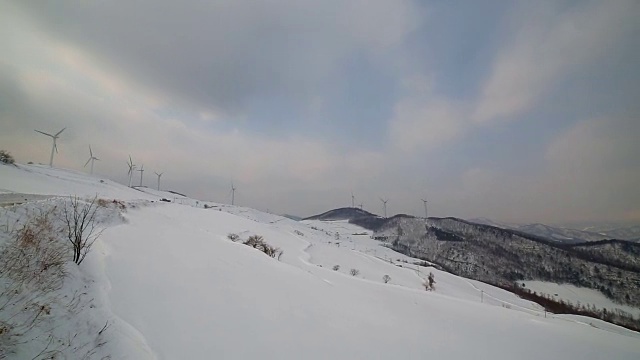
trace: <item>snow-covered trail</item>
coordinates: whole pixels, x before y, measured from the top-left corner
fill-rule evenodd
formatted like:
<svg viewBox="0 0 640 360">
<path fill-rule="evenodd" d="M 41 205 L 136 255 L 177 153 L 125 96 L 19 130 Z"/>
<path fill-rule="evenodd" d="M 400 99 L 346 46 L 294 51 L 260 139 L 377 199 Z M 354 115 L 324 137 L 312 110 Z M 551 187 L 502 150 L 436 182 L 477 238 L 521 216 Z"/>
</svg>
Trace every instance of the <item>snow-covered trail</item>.
<svg viewBox="0 0 640 360">
<path fill-rule="evenodd" d="M 590 327 L 536 316 L 446 295 L 353 277 L 307 262 L 312 256 L 305 251 L 314 238 L 297 236 L 285 225 L 280 227 L 217 211 L 199 209 L 173 204 L 164 204 L 128 211 L 128 224 L 106 229 L 101 242 L 108 248 L 105 271 L 110 282 L 109 301 L 115 314 L 139 331 L 159 359 L 251 359 L 354 359 L 423 358 L 474 359 L 600 359 L 605 358 L 640 359 L 640 342 L 635 338 L 617 335 Z M 243 245 L 226 240 L 227 233 L 258 234 L 285 251 L 281 262 Z M 343 249 L 342 260 L 348 263 L 361 259 L 375 265 L 396 267 L 383 262 L 365 259 L 351 250 Z"/>
</svg>

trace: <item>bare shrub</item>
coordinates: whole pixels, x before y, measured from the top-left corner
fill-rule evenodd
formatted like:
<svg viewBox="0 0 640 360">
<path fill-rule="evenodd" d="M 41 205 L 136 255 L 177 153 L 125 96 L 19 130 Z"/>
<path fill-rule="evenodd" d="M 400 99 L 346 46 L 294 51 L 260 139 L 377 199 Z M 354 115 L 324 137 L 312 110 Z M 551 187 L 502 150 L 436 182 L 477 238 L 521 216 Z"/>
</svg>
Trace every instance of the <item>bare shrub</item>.
<svg viewBox="0 0 640 360">
<path fill-rule="evenodd" d="M 122 210 L 126 210 L 126 205 L 122 201 L 114 199 L 113 200 L 109 200 L 100 198 L 101 199 L 97 199 L 96 204 L 101 207 L 106 208 L 112 208 Z"/>
<path fill-rule="evenodd" d="M 228 239 L 234 242 L 238 241 L 239 237 L 239 235 L 234 233 L 229 233 L 227 236 Z"/>
<path fill-rule="evenodd" d="M 259 250 L 273 258 L 278 257 L 279 260 L 283 252 L 278 248 L 271 246 L 265 242 L 262 236 L 258 235 L 251 235 L 247 240 L 243 242 L 245 245 L 250 246 Z"/>
<path fill-rule="evenodd" d="M 109 204 L 108 200 L 101 198 L 97 200 L 97 205 L 102 207 L 106 208 L 110 205 Z"/>
<path fill-rule="evenodd" d="M 350 270 L 350 274 L 353 276 L 357 276 L 360 273 L 358 269 L 353 268 Z"/>
<path fill-rule="evenodd" d="M 384 275 L 383 278 L 383 280 L 385 284 L 389 282 L 391 279 L 392 278 L 388 275 Z"/>
<path fill-rule="evenodd" d="M 340 269 L 340 265 L 334 265 L 332 269 L 335 271 L 338 271 Z"/>
<path fill-rule="evenodd" d="M 96 213 L 97 209 L 96 198 L 94 198 L 88 203 L 81 200 L 77 197 L 71 197 L 70 202 L 65 204 L 63 211 L 67 232 L 67 237 L 73 248 L 73 260 L 76 264 L 80 264 L 85 258 L 94 243 L 102 233 L 96 227 Z"/>
<path fill-rule="evenodd" d="M 0 150 L 0 162 L 6 164 L 13 164 L 15 163 L 15 159 L 13 157 L 8 151 L 4 150 Z"/>
<path fill-rule="evenodd" d="M 430 291 L 434 291 L 435 289 L 435 285 L 436 283 L 434 274 L 431 272 L 430 272 L 427 279 L 424 283 L 425 290 Z"/>
</svg>

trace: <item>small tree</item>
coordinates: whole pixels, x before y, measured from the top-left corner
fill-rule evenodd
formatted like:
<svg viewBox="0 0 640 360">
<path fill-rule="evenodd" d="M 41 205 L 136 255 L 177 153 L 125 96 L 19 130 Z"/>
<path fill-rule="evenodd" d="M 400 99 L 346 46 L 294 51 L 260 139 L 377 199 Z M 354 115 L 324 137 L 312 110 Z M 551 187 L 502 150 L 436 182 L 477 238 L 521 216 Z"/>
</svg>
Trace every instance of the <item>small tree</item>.
<svg viewBox="0 0 640 360">
<path fill-rule="evenodd" d="M 64 211 L 64 219 L 66 226 L 68 239 L 72 246 L 73 250 L 73 261 L 79 265 L 84 259 L 90 250 L 93 244 L 103 231 L 97 231 L 96 227 L 97 197 L 95 197 L 88 203 L 82 201 L 77 197 L 71 197 L 69 203 L 65 204 Z"/>
<path fill-rule="evenodd" d="M 426 290 L 429 291 L 434 291 L 435 289 L 435 283 L 436 283 L 434 275 L 432 272 L 430 272 L 427 279 L 424 284 Z"/>
<path fill-rule="evenodd" d="M 392 278 L 388 275 L 384 275 L 383 278 L 383 280 L 385 284 L 389 282 L 391 279 Z"/>
<path fill-rule="evenodd" d="M 0 150 L 0 162 L 4 163 L 5 164 L 14 164 L 15 162 L 14 158 L 13 157 L 8 151 L 4 150 Z"/>
<path fill-rule="evenodd" d="M 357 276 L 360 273 L 358 269 L 353 268 L 350 270 L 350 274 L 353 276 Z"/>
<path fill-rule="evenodd" d="M 335 271 L 338 271 L 340 269 L 340 265 L 334 265 L 332 269 Z"/>
</svg>

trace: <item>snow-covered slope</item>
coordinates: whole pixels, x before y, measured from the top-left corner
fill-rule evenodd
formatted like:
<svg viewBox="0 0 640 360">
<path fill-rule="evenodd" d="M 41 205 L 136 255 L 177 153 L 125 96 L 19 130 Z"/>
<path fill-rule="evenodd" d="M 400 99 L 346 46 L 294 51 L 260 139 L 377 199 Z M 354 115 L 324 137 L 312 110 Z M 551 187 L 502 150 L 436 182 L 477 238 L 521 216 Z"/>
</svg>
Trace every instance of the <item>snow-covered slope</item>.
<svg viewBox="0 0 640 360">
<path fill-rule="evenodd" d="M 544 294 L 559 300 L 561 299 L 575 304 L 580 304 L 589 307 L 595 306 L 598 309 L 606 309 L 610 312 L 623 311 L 633 315 L 635 317 L 640 318 L 640 309 L 625 305 L 615 303 L 600 292 L 587 288 L 583 288 L 568 284 L 561 284 L 539 281 L 523 281 L 525 287 L 540 294 Z"/>
<path fill-rule="evenodd" d="M 15 166 L 5 165 L 0 165 L 0 193 L 7 197 L 13 193 L 66 196 L 70 194 L 87 197 L 98 196 L 104 198 L 114 198 L 122 200 L 136 199 L 157 200 L 158 196 L 153 196 L 111 181 L 73 170 L 59 169 L 41 165 L 24 165 L 20 164 Z"/>
<path fill-rule="evenodd" d="M 539 306 L 499 289 L 415 264 L 415 260 L 393 252 L 370 238 L 367 231 L 345 222 L 295 221 L 250 209 L 183 198 L 174 203 L 148 202 L 165 196 L 150 190 L 144 192 L 63 170 L 26 167 L 8 170 L 0 165 L 0 188 L 18 193 L 99 196 L 125 200 L 124 222 L 104 224 L 105 230 L 87 259 L 77 270 L 101 315 L 88 308 L 73 323 L 88 324 L 80 336 L 90 340 L 106 321 L 112 325 L 101 334 L 103 342 L 95 357 L 111 354 L 113 358 L 150 359 L 248 359 L 346 359 L 431 358 L 454 359 L 574 359 L 636 359 L 640 357 L 640 334 L 588 318 L 545 315 Z M 228 233 L 238 234 L 241 239 L 260 234 L 266 242 L 283 250 L 283 255 L 278 259 L 227 238 Z M 426 292 L 422 285 L 429 272 L 435 273 L 436 291 Z M 38 206 L 31 202 L 6 208 L 4 217 L 17 213 L 21 206 Z M 70 320 L 62 317 L 53 319 L 63 326 Z M 385 285 L 382 275 L 389 275 L 391 280 Z M 356 269 L 360 272 L 352 277 L 350 269 Z"/>
</svg>

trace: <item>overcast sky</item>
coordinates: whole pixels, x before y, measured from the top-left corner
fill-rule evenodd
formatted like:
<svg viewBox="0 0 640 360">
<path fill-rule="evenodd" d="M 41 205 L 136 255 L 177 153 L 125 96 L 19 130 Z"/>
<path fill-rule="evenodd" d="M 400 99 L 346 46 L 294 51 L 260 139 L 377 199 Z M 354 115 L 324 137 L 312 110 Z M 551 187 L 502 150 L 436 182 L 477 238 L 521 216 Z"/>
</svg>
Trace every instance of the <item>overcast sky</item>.
<svg viewBox="0 0 640 360">
<path fill-rule="evenodd" d="M 128 154 L 137 165 L 144 164 L 146 185 L 155 186 L 153 171 L 164 172 L 163 187 L 202 199 L 229 203 L 231 182 L 237 186 L 236 203 L 263 210 L 306 216 L 351 204 L 351 190 L 367 211 L 382 213 L 380 197 L 389 198 L 388 213 L 424 214 L 421 198 L 429 199 L 430 216 L 485 217 L 510 222 L 640 221 L 640 25 L 640 1 L 376 1 L 372 0 L 194 1 L 0 1 L 0 147 L 9 150 L 19 162 L 48 163 L 51 141 L 33 129 L 54 133 L 67 126 L 60 139 L 55 166 L 85 171 L 89 143 L 101 161 L 96 162 L 96 174 L 126 183 Z"/>
</svg>

